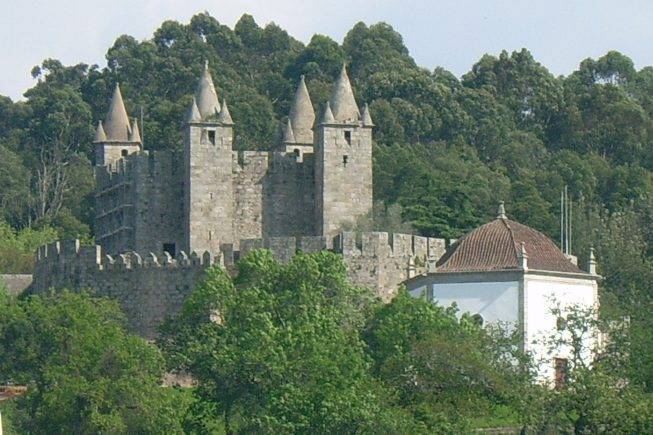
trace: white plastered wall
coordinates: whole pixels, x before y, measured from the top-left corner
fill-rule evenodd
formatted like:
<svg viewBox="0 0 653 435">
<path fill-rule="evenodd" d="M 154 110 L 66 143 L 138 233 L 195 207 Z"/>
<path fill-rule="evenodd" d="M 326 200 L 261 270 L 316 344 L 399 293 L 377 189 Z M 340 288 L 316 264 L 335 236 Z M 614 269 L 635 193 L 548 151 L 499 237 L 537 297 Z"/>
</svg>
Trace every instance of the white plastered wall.
<svg viewBox="0 0 653 435">
<path fill-rule="evenodd" d="M 469 282 L 447 283 L 435 283 L 431 281 L 422 283 L 413 289 L 409 288 L 411 294 L 416 297 L 427 297 L 437 302 L 440 306 L 447 307 L 455 302 L 460 313 L 481 314 L 484 324 L 501 322 L 509 326 L 515 326 L 519 321 L 519 281 L 493 282 Z"/>
<path fill-rule="evenodd" d="M 524 325 L 525 347 L 531 354 L 536 361 L 540 363 L 539 376 L 543 381 L 553 381 L 555 375 L 554 370 L 554 358 L 570 358 L 570 349 L 562 347 L 552 350 L 550 343 L 546 343 L 546 337 L 551 337 L 556 331 L 559 318 L 550 311 L 557 305 L 563 310 L 563 318 L 565 307 L 576 306 L 587 308 L 598 307 L 598 292 L 596 280 L 579 278 L 527 273 L 524 278 Z M 588 350 L 595 347 L 591 337 L 592 334 L 588 334 L 588 338 L 584 346 Z M 589 363 L 591 356 L 588 352 L 584 357 L 585 362 Z"/>
</svg>

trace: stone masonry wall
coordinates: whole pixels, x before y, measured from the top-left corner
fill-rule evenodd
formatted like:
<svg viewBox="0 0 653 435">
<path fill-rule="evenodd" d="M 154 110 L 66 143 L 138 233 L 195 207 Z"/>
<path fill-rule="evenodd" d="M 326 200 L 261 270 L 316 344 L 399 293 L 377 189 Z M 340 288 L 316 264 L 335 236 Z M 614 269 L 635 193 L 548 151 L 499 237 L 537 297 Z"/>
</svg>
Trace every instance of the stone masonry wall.
<svg viewBox="0 0 653 435">
<path fill-rule="evenodd" d="M 144 151 L 123 157 L 107 167 L 96 167 L 96 180 L 97 184 L 95 228 L 96 239 L 106 252 L 113 254 L 132 250 L 140 252 L 154 252 L 162 255 L 164 243 L 173 243 L 180 247 L 184 241 L 183 222 L 183 207 L 178 203 L 183 196 L 182 176 L 183 172 L 182 161 L 176 153 L 161 151 Z"/>
<path fill-rule="evenodd" d="M 327 249 L 328 245 L 333 245 L 333 251 L 342 255 L 347 266 L 350 277 L 355 284 L 370 287 L 386 302 L 396 294 L 398 286 L 404 281 L 417 274 L 425 272 L 427 263 L 436 261 L 444 252 L 445 240 L 400 234 L 390 234 L 382 232 L 364 233 L 344 232 L 331 241 L 319 236 L 254 238 L 239 241 L 240 250 L 235 251 L 232 245 L 224 245 L 219 253 L 214 254 L 208 253 L 186 255 L 182 250 L 175 259 L 166 254 L 161 255 L 128 253 L 115 256 L 104 255 L 101 246 L 81 246 L 78 240 L 56 242 L 38 249 L 34 277 L 30 291 L 38 293 L 47 291 L 51 288 L 92 289 L 95 294 L 116 299 L 126 313 L 130 329 L 148 338 L 155 337 L 157 327 L 166 316 L 176 313 L 202 276 L 205 268 L 214 264 L 218 264 L 230 271 L 234 271 L 234 262 L 254 249 L 266 248 L 270 250 L 279 261 L 287 262 L 299 251 L 309 253 Z"/>
<path fill-rule="evenodd" d="M 234 154 L 234 188 L 234 230 L 236 234 L 236 240 L 285 236 L 294 236 L 298 237 L 314 234 L 314 179 L 312 155 L 306 155 L 302 162 L 296 155 L 279 152 L 264 152 L 246 151 Z"/>
</svg>

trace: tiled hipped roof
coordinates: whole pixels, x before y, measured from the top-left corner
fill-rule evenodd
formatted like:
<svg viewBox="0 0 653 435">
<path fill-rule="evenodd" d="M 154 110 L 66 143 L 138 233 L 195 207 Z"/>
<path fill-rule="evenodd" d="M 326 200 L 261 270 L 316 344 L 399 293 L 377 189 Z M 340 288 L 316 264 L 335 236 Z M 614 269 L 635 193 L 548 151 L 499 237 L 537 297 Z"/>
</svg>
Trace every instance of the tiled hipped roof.
<svg viewBox="0 0 653 435">
<path fill-rule="evenodd" d="M 547 236 L 529 227 L 503 217 L 499 217 L 467 234 L 450 246 L 446 253 L 437 263 L 436 270 L 442 272 L 491 271 L 520 269 L 519 253 L 523 241 L 528 257 L 528 269 L 574 273 L 585 273 L 568 259 Z"/>
</svg>

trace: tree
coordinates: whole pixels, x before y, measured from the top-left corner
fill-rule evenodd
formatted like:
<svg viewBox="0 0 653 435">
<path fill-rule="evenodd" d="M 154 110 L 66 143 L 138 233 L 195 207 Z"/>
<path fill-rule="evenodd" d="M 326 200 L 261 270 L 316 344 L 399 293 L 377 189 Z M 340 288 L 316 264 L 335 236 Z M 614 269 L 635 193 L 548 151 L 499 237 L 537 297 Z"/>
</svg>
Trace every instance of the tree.
<svg viewBox="0 0 653 435">
<path fill-rule="evenodd" d="M 116 303 L 82 294 L 65 292 L 56 295 L 32 296 L 20 301 L 2 294 L 0 301 L 0 370 L 5 381 L 28 385 L 28 394 L 16 402 L 17 412 L 13 423 L 26 433 L 156 433 L 180 431 L 181 412 L 185 408 L 174 392 L 161 386 L 164 362 L 158 350 L 143 339 L 125 332 L 124 319 Z"/>
<path fill-rule="evenodd" d="M 210 268 L 204 281 L 194 290 L 177 318 L 169 320 L 164 326 L 161 344 L 170 356 L 173 368 L 190 372 L 198 382 L 198 397 L 214 406 L 223 416 L 227 432 L 262 431 L 337 433 L 363 431 L 381 432 L 410 427 L 411 419 L 400 410 L 391 408 L 385 404 L 386 391 L 369 375 L 370 362 L 358 334 L 373 300 L 369 291 L 352 286 L 347 279 L 344 264 L 338 256 L 330 253 L 300 254 L 284 265 L 277 263 L 268 251 L 254 251 L 238 263 L 239 276 L 233 281 L 223 270 Z"/>
<path fill-rule="evenodd" d="M 514 425 L 524 407 L 523 398 L 530 389 L 531 373 L 526 356 L 520 352 L 517 332 L 511 333 L 496 324 L 483 330 L 471 316 L 464 314 L 458 319 L 455 307 L 443 308 L 423 298 L 416 298 L 403 291 L 389 304 L 378 308 L 368 325 L 364 336 L 375 364 L 375 374 L 397 392 L 397 402 L 407 409 L 431 432 L 467 432 L 484 417 L 489 418 L 501 407 L 509 410 Z"/>
</svg>

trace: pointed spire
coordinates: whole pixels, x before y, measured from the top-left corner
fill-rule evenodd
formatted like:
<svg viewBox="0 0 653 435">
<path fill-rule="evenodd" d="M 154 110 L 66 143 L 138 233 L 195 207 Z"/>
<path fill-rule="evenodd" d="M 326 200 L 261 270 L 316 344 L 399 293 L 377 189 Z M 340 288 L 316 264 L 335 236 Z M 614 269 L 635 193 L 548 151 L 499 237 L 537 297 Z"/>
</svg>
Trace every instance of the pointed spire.
<svg viewBox="0 0 653 435">
<path fill-rule="evenodd" d="M 192 102 L 188 109 L 185 120 L 186 123 L 197 123 L 201 122 L 202 118 L 197 105 L 195 97 L 193 97 Z"/>
<path fill-rule="evenodd" d="M 283 143 L 296 143 L 296 139 L 293 130 L 290 119 L 289 118 L 283 132 Z"/>
<path fill-rule="evenodd" d="M 364 106 L 361 118 L 362 118 L 362 125 L 365 127 L 372 127 L 374 126 L 370 113 L 368 104 L 366 103 Z"/>
<path fill-rule="evenodd" d="M 315 115 L 313 106 L 305 82 L 304 74 L 300 78 L 300 82 L 296 91 L 293 104 L 290 111 L 289 119 L 292 125 L 293 132 L 297 142 L 302 143 L 313 143 L 313 133 L 312 129 L 315 121 Z"/>
<path fill-rule="evenodd" d="M 330 105 L 331 104 L 327 101 L 324 112 L 322 117 L 321 124 L 333 124 L 335 121 Z"/>
<path fill-rule="evenodd" d="M 131 132 L 129 138 L 129 142 L 141 143 L 141 138 L 137 121 L 137 118 L 134 118 L 131 128 Z"/>
<path fill-rule="evenodd" d="M 227 106 L 226 99 L 223 99 L 222 107 L 218 116 L 218 122 L 224 125 L 233 125 L 233 121 L 230 114 L 229 110 Z"/>
<path fill-rule="evenodd" d="M 113 94 L 108 113 L 104 124 L 104 128 L 108 141 L 128 142 L 130 131 L 129 121 L 121 93 L 120 88 L 118 83 L 116 83 Z"/>
<path fill-rule="evenodd" d="M 518 256 L 519 261 L 521 269 L 525 269 L 524 270 L 528 269 L 528 255 L 525 247 L 525 243 L 521 241 L 520 250 Z"/>
<path fill-rule="evenodd" d="M 96 143 L 106 142 L 107 138 L 101 121 L 98 121 L 97 129 L 96 130 L 95 137 L 93 142 Z"/>
<path fill-rule="evenodd" d="M 595 256 L 594 248 L 590 246 L 590 253 L 588 263 L 587 272 L 592 275 L 596 275 L 597 273 L 597 262 Z"/>
<path fill-rule="evenodd" d="M 337 122 L 344 123 L 350 123 L 357 122 L 360 118 L 360 114 L 346 70 L 344 62 L 339 76 L 334 86 L 330 102 L 334 117 Z"/>
<path fill-rule="evenodd" d="M 500 200 L 499 204 L 497 216 L 496 218 L 499 219 L 507 219 L 507 217 L 505 211 L 504 202 Z"/>
<path fill-rule="evenodd" d="M 208 61 L 206 61 L 203 72 L 198 84 L 195 97 L 197 106 L 202 119 L 207 119 L 213 117 L 220 109 L 219 101 L 211 75 L 208 66 Z"/>
</svg>

